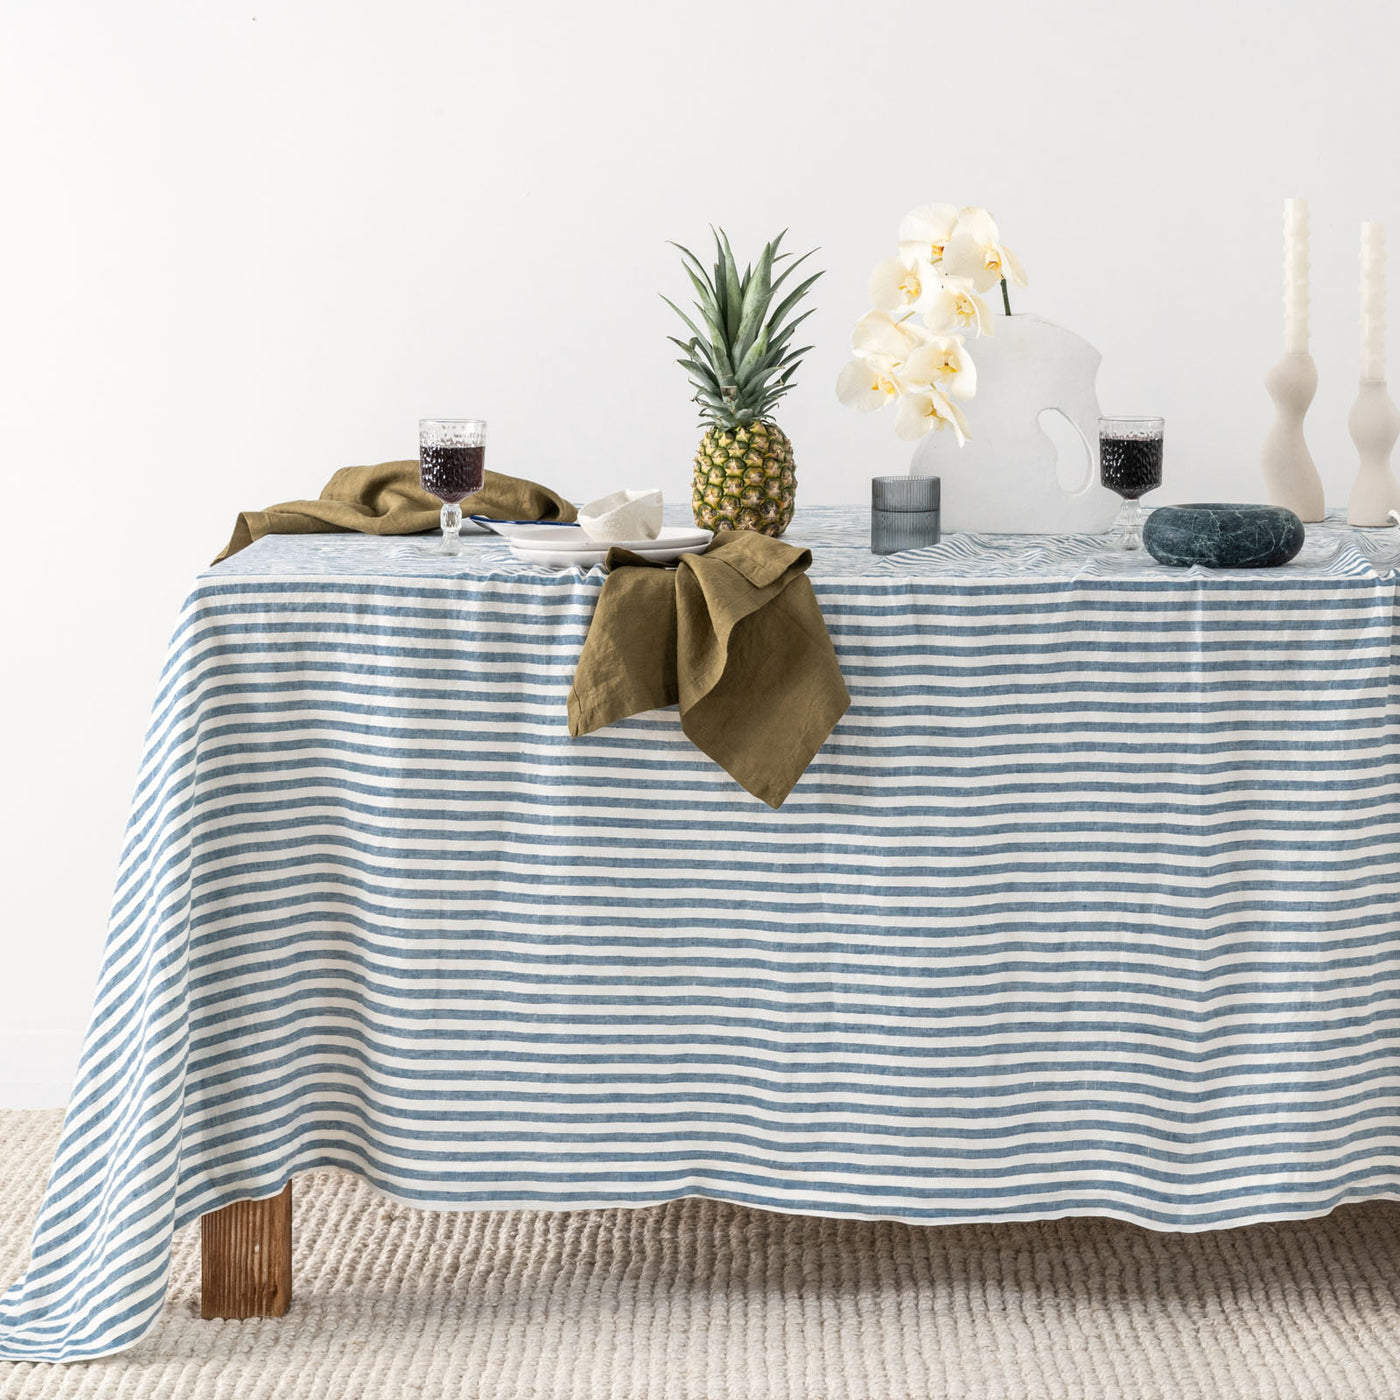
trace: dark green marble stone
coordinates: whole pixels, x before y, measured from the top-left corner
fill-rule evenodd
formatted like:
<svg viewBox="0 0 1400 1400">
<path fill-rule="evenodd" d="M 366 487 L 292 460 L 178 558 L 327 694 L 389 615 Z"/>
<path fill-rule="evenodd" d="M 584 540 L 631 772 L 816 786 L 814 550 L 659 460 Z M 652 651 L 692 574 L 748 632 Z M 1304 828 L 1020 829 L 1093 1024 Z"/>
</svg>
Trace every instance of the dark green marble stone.
<svg viewBox="0 0 1400 1400">
<path fill-rule="evenodd" d="M 1266 505 L 1209 503 L 1159 507 L 1149 516 L 1142 531 L 1145 548 L 1161 563 L 1174 566 L 1200 565 L 1215 568 L 1243 568 L 1270 567 L 1284 564 L 1297 555 L 1305 539 L 1304 527 L 1298 516 L 1286 508 Z"/>
</svg>

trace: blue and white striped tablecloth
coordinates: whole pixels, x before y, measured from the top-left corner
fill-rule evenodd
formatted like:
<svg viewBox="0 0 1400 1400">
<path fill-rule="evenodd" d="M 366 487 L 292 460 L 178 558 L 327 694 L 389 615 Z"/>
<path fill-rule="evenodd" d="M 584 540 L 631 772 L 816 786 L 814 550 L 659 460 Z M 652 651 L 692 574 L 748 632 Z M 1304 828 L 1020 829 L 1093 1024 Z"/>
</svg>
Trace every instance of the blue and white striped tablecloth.
<svg viewBox="0 0 1400 1400">
<path fill-rule="evenodd" d="M 784 807 L 771 812 L 686 743 L 673 712 L 655 712 L 572 742 L 564 701 L 603 574 L 528 569 L 492 537 L 455 563 L 424 559 L 416 539 L 269 538 L 200 577 L 177 624 L 140 773 L 96 1007 L 27 1275 L 0 1301 L 0 1358 L 96 1357 L 139 1339 L 161 1307 L 172 1229 L 232 1200 L 274 1194 L 293 1173 L 328 1164 L 356 1171 L 396 1198 L 437 1208 L 640 1206 L 695 1192 L 786 1211 L 952 1223 L 1098 1214 L 1181 1230 L 1323 1213 L 1345 1200 L 1400 1195 L 1400 536 L 1317 527 L 1298 562 L 1269 572 L 1180 572 L 1104 553 L 1101 540 L 958 536 L 931 550 L 878 560 L 868 553 L 864 512 L 805 508 L 792 537 L 815 548 L 813 579 L 855 703 Z"/>
</svg>

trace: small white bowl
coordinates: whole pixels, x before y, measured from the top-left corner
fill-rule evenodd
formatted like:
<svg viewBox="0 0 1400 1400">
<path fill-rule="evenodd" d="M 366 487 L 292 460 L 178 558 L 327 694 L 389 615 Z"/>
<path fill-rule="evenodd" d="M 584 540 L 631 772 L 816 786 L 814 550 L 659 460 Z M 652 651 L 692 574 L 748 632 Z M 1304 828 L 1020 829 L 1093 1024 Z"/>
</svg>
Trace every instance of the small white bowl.
<svg viewBox="0 0 1400 1400">
<path fill-rule="evenodd" d="M 635 541 L 657 538 L 663 519 L 663 498 L 660 490 L 619 490 L 580 507 L 577 522 L 590 539 L 599 542 Z"/>
</svg>

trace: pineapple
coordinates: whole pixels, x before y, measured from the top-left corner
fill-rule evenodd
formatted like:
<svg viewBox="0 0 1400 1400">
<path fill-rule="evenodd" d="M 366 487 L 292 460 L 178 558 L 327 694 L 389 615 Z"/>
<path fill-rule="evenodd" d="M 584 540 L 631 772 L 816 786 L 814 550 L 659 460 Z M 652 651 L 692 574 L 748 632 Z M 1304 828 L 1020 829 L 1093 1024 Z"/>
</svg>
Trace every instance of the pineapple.
<svg viewBox="0 0 1400 1400">
<path fill-rule="evenodd" d="M 773 306 L 780 285 L 811 253 L 795 259 L 774 277 L 775 265 L 792 256 L 778 252 L 783 234 L 768 243 L 756 263 L 740 274 L 725 233 L 715 233 L 717 260 L 711 276 L 690 251 L 677 245 L 694 288 L 703 330 L 673 302 L 667 301 L 691 330 L 690 340 L 669 337 L 683 352 L 678 362 L 688 372 L 707 428 L 695 457 L 692 504 L 696 524 L 709 530 L 742 529 L 779 537 L 788 526 L 794 511 L 796 483 L 791 442 L 769 414 L 792 385 L 792 377 L 810 346 L 788 349 L 794 331 L 811 310 L 784 322 L 821 273 L 806 278 Z"/>
</svg>

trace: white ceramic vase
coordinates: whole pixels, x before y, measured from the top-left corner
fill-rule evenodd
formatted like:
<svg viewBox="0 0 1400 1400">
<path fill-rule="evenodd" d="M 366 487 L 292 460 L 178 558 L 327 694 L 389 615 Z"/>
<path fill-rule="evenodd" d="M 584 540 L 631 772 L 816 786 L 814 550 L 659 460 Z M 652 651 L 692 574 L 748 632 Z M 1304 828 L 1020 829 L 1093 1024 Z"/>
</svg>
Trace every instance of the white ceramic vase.
<svg viewBox="0 0 1400 1400">
<path fill-rule="evenodd" d="M 1352 526 L 1375 527 L 1392 525 L 1391 512 L 1400 509 L 1400 487 L 1390 465 L 1391 452 L 1400 434 L 1400 412 L 1390 398 L 1384 380 L 1363 380 L 1349 418 L 1349 430 L 1359 454 L 1359 470 L 1349 498 L 1348 521 Z"/>
<path fill-rule="evenodd" d="M 972 435 L 961 449 L 950 430 L 934 430 L 918 443 L 911 466 L 911 474 L 941 476 L 943 530 L 1020 533 L 1101 532 L 1109 529 L 1122 503 L 1102 487 L 1098 479 L 1098 403 L 1094 384 L 1101 357 L 1093 347 L 1072 332 L 1032 313 L 994 316 L 994 334 L 971 339 L 966 343 L 977 369 L 976 395 L 963 405 Z M 1045 410 L 1056 410 L 1072 424 L 1083 444 L 1084 462 L 1067 485 L 1062 483 L 1056 446 L 1039 422 Z"/>
<path fill-rule="evenodd" d="M 1316 393 L 1318 372 L 1311 356 L 1307 351 L 1287 351 L 1266 375 L 1265 386 L 1275 404 L 1276 416 L 1261 450 L 1261 465 L 1269 503 L 1290 509 L 1305 523 L 1321 522 L 1326 513 L 1322 482 L 1303 435 L 1305 415 Z"/>
</svg>

